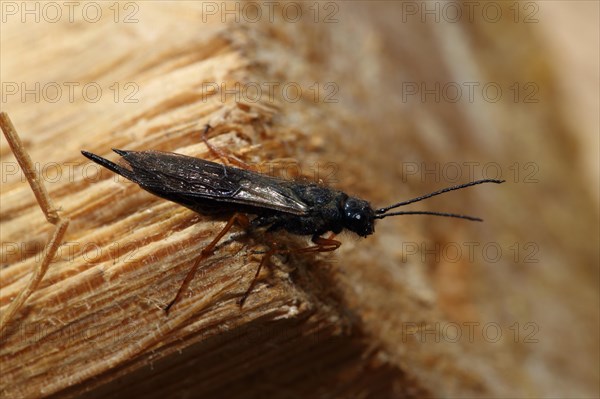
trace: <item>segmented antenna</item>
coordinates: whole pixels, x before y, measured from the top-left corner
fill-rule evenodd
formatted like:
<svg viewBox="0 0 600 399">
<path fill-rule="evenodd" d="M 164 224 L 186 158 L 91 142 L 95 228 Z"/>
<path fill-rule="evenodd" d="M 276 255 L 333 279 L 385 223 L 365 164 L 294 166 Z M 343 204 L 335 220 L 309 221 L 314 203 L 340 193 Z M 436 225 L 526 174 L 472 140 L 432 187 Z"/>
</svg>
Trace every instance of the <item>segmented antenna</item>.
<svg viewBox="0 0 600 399">
<path fill-rule="evenodd" d="M 462 215 L 442 212 L 416 211 L 407 211 L 388 213 L 387 212 L 392 209 L 417 202 L 448 192 L 461 189 L 480 184 L 487 183 L 492 183 L 499 184 L 504 182 L 504 180 L 490 179 L 483 179 L 463 184 L 452 186 L 418 197 L 391 205 L 383 208 L 377 209 L 375 212 L 375 219 L 382 219 L 389 216 L 404 215 L 414 215 L 418 214 L 423 215 L 431 215 L 464 219 L 475 221 L 482 221 L 482 219 L 466 215 Z"/>
</svg>

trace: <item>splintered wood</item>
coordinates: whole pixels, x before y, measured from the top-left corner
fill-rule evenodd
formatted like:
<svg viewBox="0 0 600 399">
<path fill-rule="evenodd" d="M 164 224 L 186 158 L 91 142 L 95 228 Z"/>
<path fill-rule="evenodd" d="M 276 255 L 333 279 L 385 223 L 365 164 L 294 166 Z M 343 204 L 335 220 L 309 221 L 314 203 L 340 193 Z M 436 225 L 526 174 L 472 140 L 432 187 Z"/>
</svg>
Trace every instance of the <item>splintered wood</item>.
<svg viewBox="0 0 600 399">
<path fill-rule="evenodd" d="M 41 178 L 36 170 L 32 161 L 22 143 L 10 119 L 6 113 L 0 111 L 0 128 L 3 132 L 20 166 L 25 174 L 38 203 L 45 216 L 47 221 L 55 225 L 55 229 L 44 250 L 42 260 L 36 266 L 32 273 L 31 279 L 27 284 L 12 301 L 8 307 L 0 315 L 0 336 L 9 325 L 16 313 L 20 311 L 24 303 L 37 288 L 39 284 L 45 275 L 51 261 L 61 243 L 70 221 L 69 219 L 60 217 L 48 194 Z"/>
<path fill-rule="evenodd" d="M 435 18 L 430 13 L 449 8 L 409 2 L 332 2 L 285 3 L 181 2 L 176 8 L 163 2 L 92 2 L 63 9 L 60 21 L 50 21 L 57 3 L 2 2 L 1 47 L 2 103 L 0 149 L 2 178 L 0 194 L 0 396 L 8 398 L 67 397 L 419 398 L 424 397 L 598 397 L 598 275 L 597 180 L 585 165 L 598 154 L 578 95 L 593 87 L 589 97 L 597 99 L 597 74 L 573 73 L 566 60 L 586 71 L 580 58 L 599 51 L 593 40 L 562 41 L 578 29 L 555 29 L 570 12 L 579 30 L 582 19 L 597 16 L 597 3 L 540 2 L 519 8 L 514 2 L 494 2 L 500 20 L 493 23 L 458 1 L 447 4 L 464 12 L 459 22 Z M 453 185 L 484 178 L 507 179 L 505 185 L 463 190 L 415 206 L 414 211 L 462 212 L 484 218 L 484 223 L 424 216 L 400 216 L 378 220 L 370 237 L 339 234 L 340 248 L 328 255 L 285 251 L 310 245 L 310 238 L 276 233 L 278 253 L 263 267 L 242 308 L 238 305 L 273 244 L 261 232 L 249 233 L 235 224 L 198 265 L 192 278 L 185 280 L 202 253 L 226 226 L 227 219 L 200 214 L 155 196 L 81 156 L 82 149 L 117 162 L 113 149 L 168 151 L 223 163 L 244 164 L 275 177 L 313 179 L 370 202 L 374 209 Z M 537 24 L 514 21 L 539 9 Z M 483 89 L 503 88 L 498 101 L 490 101 Z M 186 280 L 180 296 L 167 316 L 164 310 Z M 485 256 L 487 248 L 499 248 L 497 260 Z M 537 102 L 522 102 L 534 87 Z M 262 19 L 245 13 L 260 7 Z M 451 102 L 456 87 L 464 96 Z M 7 113 L 19 131 L 20 143 Z"/>
<path fill-rule="evenodd" d="M 167 316 L 164 310 L 207 245 L 219 234 L 227 220 L 199 214 L 154 196 L 92 164 L 79 154 L 84 149 L 112 159 L 111 148 L 169 151 L 219 161 L 223 153 L 263 170 L 265 158 L 277 160 L 268 168 L 276 174 L 310 146 L 307 134 L 279 121 L 281 102 L 246 103 L 230 93 L 221 101 L 221 93 L 205 94 L 199 89 L 205 81 L 244 82 L 251 64 L 242 53 L 256 46 L 244 29 L 234 33 L 188 37 L 184 53 L 138 51 L 136 62 L 127 65 L 144 100 L 135 105 L 98 101 L 100 120 L 88 125 L 75 110 L 83 104 L 61 108 L 54 120 L 42 125 L 17 110 L 12 118 L 21 126 L 24 145 L 15 146 L 15 158 L 21 162 L 25 146 L 36 162 L 22 166 L 36 196 L 16 177 L 2 185 L 3 268 L 0 294 L 2 378 L 0 384 L 2 396 L 12 397 L 137 395 L 153 397 L 193 392 L 195 396 L 247 396 L 289 387 L 308 396 L 331 389 L 345 392 L 377 382 L 377 391 L 386 396 L 398 381 L 410 381 L 398 368 L 379 359 L 378 352 L 342 308 L 330 256 L 301 253 L 273 256 L 254 284 L 254 278 L 270 248 L 259 233 L 249 234 L 234 225 L 182 289 L 180 300 Z M 310 243 L 306 238 L 282 235 L 280 248 L 301 248 Z M 36 217 L 36 198 L 55 229 L 51 231 Z M 60 179 L 50 179 L 44 166 L 52 164 L 64 173 Z M 9 133 L 15 131 L 4 114 L 2 130 Z M 253 287 L 242 308 L 237 304 L 252 283 Z M 202 133 L 207 122 L 214 126 L 207 141 Z M 3 162 L 11 162 L 12 151 L 3 150 Z M 148 73 L 135 72 L 145 65 L 154 65 Z M 197 369 L 209 372 L 205 378 L 196 378 Z M 310 175 L 307 165 L 302 165 L 298 174 Z M 43 182 L 48 183 L 50 196 L 44 191 Z M 264 80 L 259 69 L 254 78 Z M 413 381 L 406 385 L 420 391 Z M 48 250 L 39 248 L 46 241 Z"/>
</svg>

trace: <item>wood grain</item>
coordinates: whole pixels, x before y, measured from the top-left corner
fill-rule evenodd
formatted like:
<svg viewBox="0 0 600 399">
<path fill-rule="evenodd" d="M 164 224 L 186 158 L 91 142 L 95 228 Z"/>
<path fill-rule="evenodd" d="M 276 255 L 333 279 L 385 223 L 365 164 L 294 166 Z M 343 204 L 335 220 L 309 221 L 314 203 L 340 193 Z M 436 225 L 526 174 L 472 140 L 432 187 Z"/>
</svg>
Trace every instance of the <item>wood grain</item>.
<svg viewBox="0 0 600 399">
<path fill-rule="evenodd" d="M 202 4 L 182 3 L 177 7 L 139 1 L 135 23 L 115 23 L 110 4 L 102 4 L 106 17 L 92 23 L 78 16 L 75 21 L 26 23 L 15 17 L 2 24 L 2 110 L 9 113 L 34 162 L 38 162 L 53 201 L 71 221 L 63 246 L 37 291 L 0 339 L 2 397 L 184 397 L 440 397 L 597 396 L 597 250 L 596 196 L 588 173 L 577 173 L 589 164 L 589 142 L 568 117 L 569 102 L 558 96 L 560 59 L 552 59 L 543 44 L 554 30 L 503 19 L 498 23 L 424 23 L 418 18 L 401 19 L 403 4 L 330 3 L 338 6 L 335 22 L 317 18 L 307 2 L 302 9 L 308 17 L 294 23 L 282 17 L 237 23 L 218 14 L 207 17 Z M 468 213 L 485 218 L 484 224 L 409 216 L 380 221 L 373 236 L 363 240 L 342 234 L 343 247 L 330 256 L 296 256 L 274 259 L 241 311 L 235 302 L 248 286 L 269 238 L 232 231 L 198 273 L 183 299 L 167 318 L 161 308 L 170 301 L 198 254 L 225 223 L 155 197 L 89 162 L 79 153 L 83 149 L 115 160 L 111 148 L 160 150 L 212 158 L 198 136 L 207 122 L 216 127 L 210 142 L 240 158 L 286 177 L 306 175 L 382 206 L 469 179 L 467 161 L 478 177 L 494 162 L 509 181 L 505 186 L 466 190 L 423 204 L 421 209 Z M 0 308 L 2 312 L 27 282 L 51 231 L 4 140 L 0 142 L 2 158 Z M 407 94 L 408 85 L 435 87 L 435 83 L 497 83 L 506 93 L 499 101 L 451 101 Z M 537 84 L 538 103 L 515 102 L 510 85 Z M 306 237 L 275 236 L 286 246 L 303 246 Z M 455 182 L 447 172 L 456 163 L 462 173 Z M 56 102 L 50 98 L 55 83 L 64 90 Z M 22 94 L 21 87 L 36 88 L 40 98 Z M 484 247 L 503 250 L 498 259 L 482 251 Z M 280 90 L 301 88 L 301 96 Z M 505 16 L 511 16 L 508 2 L 502 5 Z M 76 88 L 71 98 L 68 84 Z"/>
</svg>

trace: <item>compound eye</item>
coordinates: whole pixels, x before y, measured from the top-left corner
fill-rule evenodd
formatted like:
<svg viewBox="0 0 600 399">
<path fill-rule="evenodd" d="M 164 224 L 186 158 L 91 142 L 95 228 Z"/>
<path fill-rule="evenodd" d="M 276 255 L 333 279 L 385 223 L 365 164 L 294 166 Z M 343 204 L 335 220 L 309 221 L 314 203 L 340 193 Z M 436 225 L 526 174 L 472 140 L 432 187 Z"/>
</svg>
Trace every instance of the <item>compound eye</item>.
<svg viewBox="0 0 600 399">
<path fill-rule="evenodd" d="M 353 198 L 349 198 L 344 205 L 344 216 L 346 228 L 362 236 L 366 236 L 373 233 L 373 222 L 374 214 L 368 202 Z"/>
</svg>

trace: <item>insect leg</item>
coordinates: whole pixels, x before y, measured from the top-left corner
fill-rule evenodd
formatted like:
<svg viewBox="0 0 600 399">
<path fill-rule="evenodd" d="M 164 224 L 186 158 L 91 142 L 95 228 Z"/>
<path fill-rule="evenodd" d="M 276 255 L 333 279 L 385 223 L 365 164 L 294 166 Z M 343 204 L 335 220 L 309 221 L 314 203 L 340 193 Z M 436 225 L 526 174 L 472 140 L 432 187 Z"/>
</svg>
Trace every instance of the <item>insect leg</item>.
<svg viewBox="0 0 600 399">
<path fill-rule="evenodd" d="M 46 190 L 39 175 L 36 170 L 18 135 L 14 126 L 6 113 L 0 112 L 0 127 L 6 137 L 10 147 L 23 171 L 35 195 L 36 199 L 48 222 L 52 223 L 56 226 L 53 233 L 44 250 L 45 254 L 41 262 L 34 271 L 28 284 L 11 303 L 0 318 L 0 333 L 7 326 L 9 322 L 20 309 L 32 293 L 34 292 L 46 273 L 48 267 L 61 243 L 70 221 L 68 218 L 60 218 L 58 212 Z"/>
<path fill-rule="evenodd" d="M 247 298 L 253 289 L 255 285 L 262 268 L 275 253 L 286 254 L 297 252 L 301 253 L 318 252 L 329 252 L 334 251 L 341 246 L 341 242 L 334 240 L 335 234 L 332 232 L 328 238 L 324 238 L 317 235 L 313 236 L 312 241 L 317 245 L 296 249 L 284 249 L 272 248 L 265 254 L 258 267 L 250 285 L 238 303 L 242 307 Z"/>
<path fill-rule="evenodd" d="M 233 226 L 236 223 L 240 224 L 243 228 L 247 228 L 250 224 L 247 216 L 243 214 L 234 214 L 230 219 L 225 226 L 213 240 L 204 248 L 202 250 L 199 256 L 186 276 L 175 297 L 164 309 L 167 314 L 172 306 L 178 301 L 182 294 L 188 287 L 195 274 L 198 267 L 202 261 L 212 254 L 215 247 L 223 237 Z"/>
<path fill-rule="evenodd" d="M 244 303 L 253 289 L 258 279 L 260 272 L 262 268 L 269 260 L 274 253 L 286 252 L 285 250 L 281 250 L 276 248 L 272 248 L 266 253 L 262 259 L 248 288 L 244 294 L 238 302 L 239 306 L 242 307 Z"/>
<path fill-rule="evenodd" d="M 223 151 L 217 147 L 211 144 L 208 140 L 207 133 L 212 127 L 208 124 L 207 124 L 201 136 L 201 139 L 205 144 L 211 153 L 222 160 L 224 162 L 233 164 L 241 168 L 249 170 L 254 170 L 250 165 L 242 161 L 231 155 L 227 154 Z"/>
<path fill-rule="evenodd" d="M 298 249 L 296 250 L 291 250 L 294 252 L 306 253 L 311 252 L 331 252 L 337 250 L 341 246 L 341 242 L 333 239 L 336 235 L 333 233 L 331 233 L 328 238 L 321 237 L 317 235 L 312 237 L 312 242 L 316 244 L 316 245 Z"/>
</svg>

